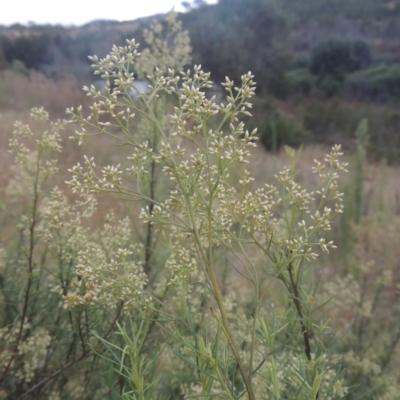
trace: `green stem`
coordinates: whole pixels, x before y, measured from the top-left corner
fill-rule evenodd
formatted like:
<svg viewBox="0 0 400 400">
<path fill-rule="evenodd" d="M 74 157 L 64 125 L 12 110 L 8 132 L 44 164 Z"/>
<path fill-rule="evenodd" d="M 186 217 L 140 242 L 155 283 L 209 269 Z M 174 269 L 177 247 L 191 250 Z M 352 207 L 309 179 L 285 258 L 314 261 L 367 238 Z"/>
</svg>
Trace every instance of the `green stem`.
<svg viewBox="0 0 400 400">
<path fill-rule="evenodd" d="M 296 309 L 299 316 L 304 340 L 305 348 L 305 353 L 309 362 L 312 359 L 311 352 L 310 336 L 304 320 L 303 314 L 299 297 L 299 293 L 298 288 L 293 276 L 292 265 L 290 262 L 288 269 L 290 278 L 290 280 L 293 292 L 292 298 Z"/>
<path fill-rule="evenodd" d="M 250 400 L 256 400 L 256 399 L 252 385 L 236 346 L 234 342 L 227 315 L 223 302 L 220 290 L 215 273 L 212 258 L 210 260 L 204 251 L 198 231 L 196 226 L 194 214 L 189 196 L 185 193 L 185 198 L 190 218 L 192 222 L 194 239 L 209 278 L 213 291 L 214 296 L 221 314 L 222 324 L 222 328 L 226 338 L 234 356 L 244 382 Z"/>
</svg>

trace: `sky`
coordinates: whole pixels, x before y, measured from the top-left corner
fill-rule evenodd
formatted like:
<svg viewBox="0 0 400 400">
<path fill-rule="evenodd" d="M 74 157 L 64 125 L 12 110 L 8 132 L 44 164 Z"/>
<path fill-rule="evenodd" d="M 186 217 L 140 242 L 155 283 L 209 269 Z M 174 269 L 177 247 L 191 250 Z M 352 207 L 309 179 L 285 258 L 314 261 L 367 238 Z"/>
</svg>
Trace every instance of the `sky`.
<svg viewBox="0 0 400 400">
<path fill-rule="evenodd" d="M 16 23 L 26 24 L 30 22 L 37 24 L 46 24 L 81 25 L 97 19 L 108 19 L 121 21 L 128 20 L 133 20 L 141 17 L 150 16 L 155 14 L 169 12 L 174 6 L 176 11 L 182 11 L 185 9 L 181 6 L 182 0 L 111 0 L 106 1 L 102 0 L 33 0 L 9 0 L 1 7 L 0 18 L 0 24 L 5 25 L 10 25 Z M 209 0 L 208 3 L 216 3 L 216 0 Z"/>
</svg>

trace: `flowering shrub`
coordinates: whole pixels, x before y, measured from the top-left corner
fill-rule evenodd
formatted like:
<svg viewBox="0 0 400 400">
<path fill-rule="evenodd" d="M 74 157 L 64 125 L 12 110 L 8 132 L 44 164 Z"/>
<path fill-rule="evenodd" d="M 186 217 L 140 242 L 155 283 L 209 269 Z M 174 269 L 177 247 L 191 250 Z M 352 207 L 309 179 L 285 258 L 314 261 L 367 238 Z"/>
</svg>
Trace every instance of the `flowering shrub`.
<svg viewBox="0 0 400 400">
<path fill-rule="evenodd" d="M 297 178 L 298 153 L 287 147 L 290 164 L 275 176 L 275 182 L 255 182 L 247 168 L 257 140 L 256 129 L 249 133 L 240 117 L 250 115 L 255 86 L 251 72 L 242 75 L 239 85 L 227 78 L 223 84 L 228 96 L 220 104 L 206 92 L 214 84 L 200 66 L 184 71 L 191 58 L 187 33 L 182 32 L 174 14 L 169 14 L 167 27 L 156 22 L 144 35 L 148 46 L 141 56 L 136 41 L 128 40 L 125 47 L 115 47 L 105 59 L 92 58 L 96 72 L 107 82 L 104 94 L 92 87 L 84 89 L 93 100 L 88 117 L 81 108 L 67 110 L 78 129 L 74 138 L 80 145 L 93 136 L 109 136 L 131 153 L 117 165 L 97 166 L 94 158 L 89 157 L 71 169 L 70 189 L 79 197 L 71 201 L 57 188 L 46 194 L 45 183 L 56 171 L 56 162 L 48 158 L 48 153 L 60 151 L 59 131 L 65 125 L 58 121 L 46 129 L 48 116 L 43 110 L 33 110 L 33 117 L 42 127 L 36 137 L 29 127 L 18 124 L 10 145 L 19 166 L 8 193 L 29 207 L 23 211 L 17 228 L 21 239 L 16 249 L 4 251 L 4 279 L 14 287 L 2 291 L 3 299 L 13 307 L 0 312 L 5 327 L 0 331 L 2 398 L 91 399 L 219 398 L 224 399 L 350 399 L 353 389 L 342 365 L 349 365 L 349 372 L 357 369 L 354 358 L 347 350 L 339 357 L 332 345 L 332 334 L 323 314 L 332 306 L 331 316 L 340 308 L 334 295 L 345 286 L 350 292 L 340 307 L 350 307 L 363 318 L 372 313 L 369 302 L 362 303 L 354 276 L 334 278 L 323 296 L 317 290 L 313 264 L 320 255 L 336 247 L 328 237 L 334 216 L 343 212 L 343 195 L 339 189 L 339 177 L 348 165 L 341 161 L 340 146 L 334 146 L 322 161 L 314 161 L 315 191 L 304 187 Z M 120 221 L 111 211 L 100 228 L 89 228 L 97 206 L 96 197 L 104 192 L 125 199 L 130 216 Z M 135 89 L 135 76 L 149 80 L 149 90 L 134 99 L 129 95 Z M 20 139 L 32 140 L 28 147 Z"/>
<path fill-rule="evenodd" d="M 108 244 L 105 250 L 110 258 L 120 246 L 128 244 L 126 225 L 122 222 L 115 227 L 115 221 L 94 232 L 85 226 L 96 208 L 96 203 L 84 204 L 79 200 L 72 204 L 60 190 L 55 187 L 49 194 L 46 189 L 57 172 L 57 161 L 54 154 L 61 151 L 60 133 L 64 127 L 64 122 L 48 123 L 48 114 L 42 109 L 33 109 L 31 116 L 33 120 L 32 127 L 17 122 L 10 144 L 10 152 L 15 156 L 14 176 L 7 188 L 8 202 L 13 211 L 3 217 L 3 223 L 10 228 L 2 230 L 2 244 L 9 244 L 1 249 L 0 270 L 1 295 L 0 364 L 1 399 L 18 399 L 39 397 L 57 399 L 58 393 L 63 393 L 62 398 L 79 398 L 89 391 L 88 398 L 92 398 L 99 386 L 99 382 L 90 383 L 90 378 L 95 377 L 94 367 L 101 364 L 88 345 L 92 328 L 109 338 L 121 313 L 121 304 L 115 304 L 111 307 L 98 307 L 93 300 L 99 298 L 99 293 L 89 291 L 93 285 L 76 277 L 80 253 L 85 249 L 101 245 L 102 241 Z M 66 307 L 75 299 L 73 312 Z"/>
<path fill-rule="evenodd" d="M 339 161 L 340 149 L 337 145 L 323 162 L 316 162 L 313 170 L 320 180 L 320 189 L 314 193 L 302 187 L 295 179 L 295 153 L 288 149 L 293 165 L 276 176 L 277 186 L 269 184 L 250 191 L 251 175 L 245 168 L 256 139 L 256 130 L 247 132 L 240 115 L 249 116 L 255 85 L 251 72 L 242 76 L 241 84 L 237 86 L 228 77 L 223 85 L 228 94 L 225 102 L 219 103 L 207 97 L 206 90 L 212 87 L 209 74 L 198 67 L 176 75 L 174 67 L 182 68 L 189 57 L 180 56 L 182 61 L 163 52 L 148 50 L 141 61 L 137 43 L 132 40 L 124 47 L 115 47 L 105 59 L 92 58 L 96 72 L 106 80 L 106 93 L 100 93 L 93 87 L 85 89 L 95 101 L 87 118 L 80 111 L 69 110 L 73 121 L 81 125 L 75 139 L 82 144 L 91 135 L 109 135 L 133 150 L 127 166 L 118 165 L 98 169 L 93 158 L 72 168 L 72 179 L 68 182 L 73 191 L 84 195 L 88 201 L 101 192 L 111 192 L 128 200 L 144 202 L 139 217 L 148 228 L 153 227 L 165 251 L 164 268 L 151 262 L 146 269 L 150 282 L 137 280 L 141 275 L 131 263 L 128 251 L 122 248 L 113 265 L 104 265 L 100 253 L 80 252 L 78 272 L 88 282 L 97 281 L 97 290 L 115 296 L 115 301 L 123 299 L 125 289 L 129 292 L 129 304 L 125 302 L 126 314 L 140 315 L 145 322 L 157 318 L 157 326 L 147 329 L 142 340 L 152 341 L 152 331 L 165 332 L 167 345 L 179 359 L 194 368 L 194 382 L 182 389 L 185 394 L 217 395 L 223 398 L 237 398 L 242 392 L 250 399 L 289 396 L 299 398 L 340 398 L 346 391 L 340 384 L 340 367 L 332 364 L 323 344 L 323 326 L 317 326 L 312 316 L 312 292 L 306 289 L 307 263 L 318 257 L 317 249 L 327 252 L 335 245 L 325 239 L 325 232 L 330 230 L 332 217 L 342 211 L 342 196 L 338 188 L 339 171 L 345 171 L 345 164 Z M 244 287 L 249 284 L 247 311 L 236 298 L 237 304 L 227 304 L 218 278 L 222 253 Z M 132 391 L 139 398 L 151 398 L 154 386 L 141 367 L 149 354 L 140 359 L 140 344 L 127 342 L 128 348 L 136 354 L 131 360 Z M 150 81 L 150 91 L 140 94 L 137 103 L 129 97 L 129 92 L 135 89 L 134 64 Z M 263 299 L 274 291 L 273 286 L 283 288 L 286 294 L 280 301 L 280 306 L 275 312 Z M 168 187 L 160 198 L 150 195 L 148 186 L 157 185 L 159 180 L 154 173 L 155 168 Z M 170 19 L 175 43 L 187 45 L 183 34 L 178 32 L 177 23 Z M 148 45 L 162 43 L 155 35 L 162 33 L 161 25 L 155 24 L 152 35 L 147 33 Z M 111 275 L 115 271 L 132 271 L 122 290 L 119 274 Z M 136 130 L 133 122 L 136 115 L 140 116 L 140 127 Z M 160 55 L 162 59 L 160 69 L 154 59 Z M 187 142 L 193 146 L 191 153 L 187 149 Z M 174 105 L 173 111 L 168 115 L 168 107 Z M 286 345 L 280 335 L 287 335 Z"/>
</svg>

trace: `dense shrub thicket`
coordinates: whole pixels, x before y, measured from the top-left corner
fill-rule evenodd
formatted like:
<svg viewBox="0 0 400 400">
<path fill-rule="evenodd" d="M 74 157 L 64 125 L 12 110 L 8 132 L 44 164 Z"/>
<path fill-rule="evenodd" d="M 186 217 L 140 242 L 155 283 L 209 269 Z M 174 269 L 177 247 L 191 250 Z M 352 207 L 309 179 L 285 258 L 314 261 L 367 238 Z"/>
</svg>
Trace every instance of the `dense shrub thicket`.
<svg viewBox="0 0 400 400">
<path fill-rule="evenodd" d="M 310 72 L 316 75 L 343 74 L 356 71 L 368 67 L 372 60 L 371 50 L 366 42 L 361 40 L 352 40 L 330 39 L 319 43 L 313 50 L 311 58 L 310 68 Z"/>
<path fill-rule="evenodd" d="M 49 44 L 50 40 L 48 35 L 43 34 L 39 35 L 22 36 L 14 39 L 10 39 L 6 36 L 0 37 L 0 45 L 2 49 L 2 53 L 5 61 L 10 64 L 17 59 L 24 64 L 29 69 L 39 69 L 42 65 L 50 62 L 49 53 Z"/>
</svg>

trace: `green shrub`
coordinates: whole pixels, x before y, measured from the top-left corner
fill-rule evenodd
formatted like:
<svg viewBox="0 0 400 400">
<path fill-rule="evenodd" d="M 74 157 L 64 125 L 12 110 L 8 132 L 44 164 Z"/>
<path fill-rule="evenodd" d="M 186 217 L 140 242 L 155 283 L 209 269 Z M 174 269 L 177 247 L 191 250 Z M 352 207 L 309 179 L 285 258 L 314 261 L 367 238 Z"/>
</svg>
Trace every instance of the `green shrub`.
<svg viewBox="0 0 400 400">
<path fill-rule="evenodd" d="M 349 75 L 346 80 L 346 89 L 351 95 L 363 98 L 376 100 L 388 98 L 400 98 L 400 63 L 393 63 L 389 64 L 380 64 L 372 67 Z"/>
<path fill-rule="evenodd" d="M 1 46 L 1 41 L 0 44 L 0 71 L 6 69 L 6 68 L 8 64 L 4 54 L 4 52 Z"/>
<path fill-rule="evenodd" d="M 313 138 L 318 142 L 322 142 L 329 143 L 329 140 L 334 140 L 339 137 L 346 138 L 351 138 L 358 122 L 357 118 L 352 111 L 352 110 L 342 105 L 338 99 L 323 102 L 319 101 L 312 101 L 305 109 L 303 116 L 303 120 L 304 128 L 313 135 Z"/>
<path fill-rule="evenodd" d="M 296 53 L 292 61 L 292 66 L 290 66 L 294 69 L 304 69 L 302 68 L 308 69 L 310 66 L 311 58 L 310 54 L 303 52 L 299 53 Z"/>
<path fill-rule="evenodd" d="M 317 86 L 326 96 L 330 97 L 341 94 L 343 90 L 345 78 L 341 73 L 336 74 L 329 74 L 321 76 L 317 81 Z"/>
<path fill-rule="evenodd" d="M 398 163 L 400 160 L 400 111 L 382 107 L 378 108 L 372 104 L 366 104 L 348 103 L 338 99 L 328 101 L 313 101 L 308 104 L 303 113 L 303 124 L 304 128 L 310 135 L 313 140 L 322 143 L 331 144 L 338 141 L 343 141 L 349 144 L 351 148 L 355 148 L 355 133 L 360 120 L 367 119 L 369 127 L 369 142 L 367 147 L 368 159 L 379 160 L 385 159 L 390 163 Z"/>
<path fill-rule="evenodd" d="M 310 73 L 308 69 L 304 68 L 300 68 L 289 71 L 285 74 L 285 78 L 288 83 L 291 92 L 302 93 L 300 94 L 309 95 L 316 84 L 316 80 L 315 76 Z"/>
<path fill-rule="evenodd" d="M 29 70 L 23 62 L 17 59 L 14 59 L 11 64 L 11 70 L 16 73 L 23 76 L 29 76 Z"/>
<path fill-rule="evenodd" d="M 49 62 L 49 54 L 50 36 L 43 34 L 39 35 L 22 36 L 12 39 L 5 36 L 0 38 L 0 44 L 3 50 L 4 56 L 7 62 L 11 64 L 13 60 L 17 59 L 23 62 L 28 69 L 38 69 L 40 65 L 44 64 Z"/>
<path fill-rule="evenodd" d="M 265 122 L 260 124 L 258 130 L 258 134 L 260 141 L 266 149 L 276 152 L 283 146 L 286 145 L 293 147 L 298 147 L 303 143 L 306 137 L 306 133 L 300 124 L 299 124 L 294 121 L 290 117 L 286 117 L 280 114 L 276 114 L 275 116 L 271 116 Z"/>
<path fill-rule="evenodd" d="M 310 72 L 316 75 L 330 75 L 345 74 L 349 72 L 353 72 L 367 67 L 372 62 L 372 56 L 369 46 L 365 41 L 359 40 L 346 40 L 333 38 L 321 42 L 313 49 L 311 59 Z"/>
</svg>

